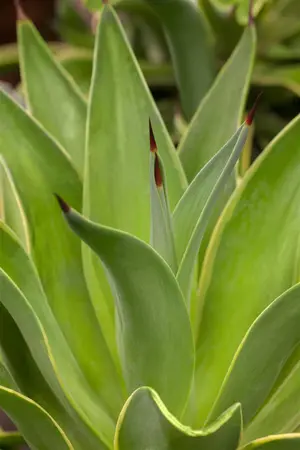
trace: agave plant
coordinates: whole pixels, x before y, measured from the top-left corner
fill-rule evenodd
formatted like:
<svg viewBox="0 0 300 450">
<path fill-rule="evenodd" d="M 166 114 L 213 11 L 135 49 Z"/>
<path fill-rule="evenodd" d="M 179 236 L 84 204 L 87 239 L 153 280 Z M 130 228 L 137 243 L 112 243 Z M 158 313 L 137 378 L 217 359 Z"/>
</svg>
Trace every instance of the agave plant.
<svg viewBox="0 0 300 450">
<path fill-rule="evenodd" d="M 18 31 L 23 90 L 26 101 L 26 110 L 5 92 L 1 92 L 0 111 L 1 192 L 0 313 L 0 405 L 17 425 L 20 435 L 0 433 L 0 444 L 7 449 L 23 437 L 32 449 L 66 449 L 173 450 L 298 449 L 300 445 L 300 376 L 300 365 L 299 206 L 300 116 L 296 117 L 269 146 L 241 180 L 234 169 L 249 134 L 255 108 L 244 117 L 244 110 L 255 50 L 255 26 L 251 23 L 195 114 L 177 151 L 173 146 L 114 10 L 108 4 L 102 11 L 96 37 L 92 85 L 88 102 L 24 16 L 20 17 Z"/>
</svg>

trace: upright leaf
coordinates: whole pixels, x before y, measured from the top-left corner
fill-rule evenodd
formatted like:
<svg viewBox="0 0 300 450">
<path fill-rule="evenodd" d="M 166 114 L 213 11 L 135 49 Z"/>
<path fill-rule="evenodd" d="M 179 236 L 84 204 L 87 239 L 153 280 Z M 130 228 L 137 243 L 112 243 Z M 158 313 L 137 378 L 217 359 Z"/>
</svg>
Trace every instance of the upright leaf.
<svg viewBox="0 0 300 450">
<path fill-rule="evenodd" d="M 221 70 L 209 92 L 201 103 L 185 135 L 180 144 L 179 150 L 182 163 L 189 182 L 193 179 L 200 170 L 232 136 L 241 121 L 248 91 L 254 58 L 256 45 L 256 35 L 254 26 L 252 25 L 246 28 L 236 48 L 230 58 Z"/>
<path fill-rule="evenodd" d="M 101 388 L 104 372 L 107 368 L 110 375 L 105 377 L 114 387 L 114 391 L 118 400 L 114 405 L 112 415 L 117 416 L 122 403 L 122 389 L 118 377 L 88 295 L 82 269 L 80 241 L 66 228 L 53 196 L 53 192 L 60 191 L 80 209 L 82 192 L 80 183 L 76 172 L 64 154 L 33 120 L 4 94 L 0 92 L 0 151 L 4 156 L 13 176 L 28 219 L 32 235 L 32 252 L 47 299 L 61 330 L 64 335 L 73 354 L 96 396 L 111 398 L 106 404 L 112 406 L 111 397 L 106 388 Z"/>
<path fill-rule="evenodd" d="M 99 255 L 109 275 L 114 291 L 117 311 L 118 341 L 124 375 L 130 392 L 143 385 L 153 386 L 173 413 L 177 415 L 181 413 L 185 405 L 189 391 L 194 367 L 194 351 L 191 330 L 187 311 L 180 290 L 170 269 L 151 247 L 131 235 L 87 221 L 80 215 L 66 205 L 63 201 L 59 200 L 67 220 L 72 229 Z"/>
<path fill-rule="evenodd" d="M 296 258 L 298 257 L 297 246 L 299 235 L 300 216 L 298 204 L 300 199 L 299 173 L 300 149 L 300 116 L 298 116 L 270 145 L 247 173 L 223 215 L 216 230 L 204 263 L 204 269 L 200 282 L 199 315 L 203 312 L 198 334 L 195 390 L 201 401 L 197 410 L 197 423 L 201 423 L 206 417 L 214 402 L 233 357 L 245 334 L 258 315 L 277 297 L 294 283 Z"/>
<path fill-rule="evenodd" d="M 193 1 L 187 0 L 173 0 L 171 6 L 169 0 L 162 0 L 158 1 L 146 0 L 149 5 L 156 14 L 162 26 L 166 36 L 173 64 L 181 98 L 182 106 L 186 118 L 190 120 L 197 109 L 200 102 L 209 89 L 213 81 L 214 75 L 214 68 L 212 58 L 212 45 L 207 25 L 201 11 Z"/>
<path fill-rule="evenodd" d="M 226 151 L 232 150 L 228 157 L 223 160 L 223 153 L 224 149 L 220 149 L 222 159 L 218 153 L 215 158 L 207 164 L 194 180 L 198 186 L 200 180 L 204 181 L 203 178 L 210 183 L 212 182 L 205 177 L 211 175 L 212 165 L 218 174 L 218 178 L 213 180 L 216 182 L 211 187 L 211 191 L 207 196 L 206 201 L 190 235 L 185 249 L 181 259 L 177 275 L 177 278 L 187 303 L 189 303 L 194 270 L 197 260 L 199 250 L 205 231 L 210 220 L 215 206 L 224 190 L 236 163 L 242 151 L 248 136 L 250 123 L 246 122 L 239 134 L 233 149 L 230 140 L 228 145 L 224 147 Z M 191 196 L 186 195 L 184 201 L 191 202 Z M 194 189 L 193 182 L 188 189 Z M 222 166 L 219 166 L 220 162 L 226 163 Z M 213 173 L 214 177 L 217 174 Z M 199 185 L 199 190 L 202 188 Z"/>
<path fill-rule="evenodd" d="M 168 411 L 155 391 L 149 388 L 140 388 L 128 399 L 120 415 L 116 430 L 115 441 L 116 448 L 123 450 L 146 450 L 150 449 L 161 450 L 168 448 L 168 450 L 231 450 L 237 448 L 239 441 L 241 429 L 241 413 L 239 405 L 235 405 L 227 411 L 211 426 L 198 431 L 194 431 L 183 425 Z"/>
<path fill-rule="evenodd" d="M 285 293 L 271 304 L 258 318 L 247 333 L 235 355 L 234 359 L 225 379 L 211 416 L 213 418 L 217 417 L 219 413 L 234 402 L 238 401 L 242 404 L 243 412 L 243 424 L 247 425 L 261 407 L 269 394 L 276 380 L 293 349 L 300 344 L 300 330 L 297 325 L 300 319 L 300 284 Z M 255 389 L 249 396 L 250 387 L 255 385 Z M 300 383 L 298 379 L 299 391 Z"/>
<path fill-rule="evenodd" d="M 80 175 L 83 174 L 86 117 L 87 110 L 85 101 L 79 89 L 68 74 L 60 64 L 55 60 L 53 55 L 31 23 L 27 20 L 21 20 L 18 25 L 18 35 L 22 81 L 27 102 L 33 115 L 46 129 L 49 133 L 53 135 L 69 154 L 74 164 Z"/>
</svg>

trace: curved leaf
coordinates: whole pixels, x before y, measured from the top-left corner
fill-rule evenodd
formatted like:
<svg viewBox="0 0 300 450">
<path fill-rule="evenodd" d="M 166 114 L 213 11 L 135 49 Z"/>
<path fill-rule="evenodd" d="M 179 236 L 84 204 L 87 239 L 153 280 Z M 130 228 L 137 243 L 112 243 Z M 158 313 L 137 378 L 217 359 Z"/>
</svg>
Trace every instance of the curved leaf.
<svg viewBox="0 0 300 450">
<path fill-rule="evenodd" d="M 87 109 L 86 104 L 80 91 L 72 79 L 59 63 L 55 60 L 51 52 L 31 23 L 27 20 L 18 22 L 18 31 L 19 53 L 22 79 L 26 101 L 34 117 L 53 135 L 69 154 L 80 175 L 82 175 L 83 171 L 85 140 L 85 130 Z"/>
<path fill-rule="evenodd" d="M 143 387 L 134 392 L 127 401 L 120 415 L 116 430 L 115 441 L 115 447 L 121 450 L 146 450 L 150 449 L 161 450 L 183 450 L 232 450 L 237 448 L 240 436 L 241 428 L 241 413 L 239 405 L 235 405 L 223 414 L 212 426 L 199 431 L 194 431 L 178 422 L 176 418 L 170 414 L 155 391 L 149 388 Z"/>
<path fill-rule="evenodd" d="M 266 438 L 259 439 L 250 443 L 247 445 L 241 448 L 241 450 L 254 450 L 258 449 L 267 450 L 298 450 L 300 445 L 300 434 L 296 434 L 277 435 L 273 436 L 269 436 Z"/>
<path fill-rule="evenodd" d="M 9 415 L 32 449 L 37 450 L 51 450 L 55 449 L 66 450 L 72 450 L 73 448 L 61 429 L 48 413 L 36 403 L 24 396 L 10 389 L 0 386 L 0 407 Z"/>
<path fill-rule="evenodd" d="M 113 413 L 112 407 L 117 409 L 120 402 L 117 381 L 109 378 L 113 376 L 102 361 L 101 369 L 104 376 L 98 380 L 100 391 L 96 392 L 89 379 L 85 378 L 82 371 L 67 345 L 66 341 L 53 316 L 31 260 L 20 245 L 4 226 L 0 226 L 1 251 L 0 257 L 1 277 L 1 296 L 0 301 L 8 311 L 20 329 L 37 365 L 45 379 L 68 412 L 70 408 L 66 402 L 65 395 L 85 422 L 93 428 L 95 432 L 100 432 L 103 439 L 108 445 L 113 433 L 113 423 L 106 409 Z M 30 379 L 26 380 L 26 374 L 22 376 L 23 369 L 18 360 L 12 360 L 13 356 L 12 342 L 6 337 L 2 344 L 10 358 L 10 362 L 15 369 L 16 381 L 24 391 L 32 397 L 39 391 L 47 406 L 53 410 L 53 414 L 61 415 L 55 402 L 46 390 L 42 379 L 30 365 L 27 369 L 27 376 L 31 373 Z M 9 325 L 6 321 L 1 330 L 2 334 Z M 27 384 L 35 379 L 34 390 Z M 15 336 L 14 345 L 18 344 Z"/>
<path fill-rule="evenodd" d="M 197 339 L 197 355 L 195 388 L 201 402 L 197 415 L 200 422 L 204 420 L 214 402 L 233 357 L 244 336 L 255 319 L 273 300 L 295 283 L 295 268 L 300 220 L 299 208 L 300 190 L 299 182 L 300 140 L 300 114 L 274 141 L 249 170 L 225 211 L 216 229 L 204 263 L 205 270 L 202 274 L 199 289 L 200 295 L 197 314 L 202 317 Z"/>
<path fill-rule="evenodd" d="M 271 304 L 258 318 L 247 333 L 235 355 L 231 366 L 225 379 L 215 406 L 211 415 L 212 419 L 229 406 L 238 401 L 242 404 L 243 416 L 243 424 L 247 425 L 262 405 L 270 392 L 282 368 L 295 347 L 300 344 L 300 329 L 297 325 L 300 320 L 300 284 L 285 293 Z M 249 393 L 252 386 L 255 386 L 255 390 L 251 390 L 251 396 Z M 299 391 L 300 389 L 300 379 L 298 379 Z M 287 420 L 293 418 L 287 416 Z"/>
<path fill-rule="evenodd" d="M 125 378 L 130 392 L 142 385 L 153 386 L 157 391 L 170 410 L 176 414 L 180 414 L 184 408 L 189 392 L 194 366 L 194 351 L 191 330 L 187 311 L 180 290 L 170 269 L 163 259 L 149 246 L 131 235 L 99 225 L 86 220 L 73 210 L 68 210 L 63 206 L 67 220 L 72 229 L 97 253 L 107 270 L 115 295 L 117 312 L 118 340 L 120 354 Z"/>
<path fill-rule="evenodd" d="M 285 433 L 291 432 L 297 427 L 300 422 L 300 360 L 294 367 L 289 375 L 277 389 L 273 395 L 258 413 L 248 427 L 244 430 L 243 437 L 243 442 L 246 443 L 254 439 L 260 438 L 268 434 Z"/>
<path fill-rule="evenodd" d="M 173 0 L 171 8 L 169 0 L 162 0 L 158 1 L 146 0 L 150 7 L 156 14 L 165 32 L 173 64 L 181 98 L 182 106 L 186 118 L 190 120 L 197 109 L 200 102 L 209 89 L 213 81 L 214 75 L 214 70 L 212 58 L 212 48 L 207 25 L 201 11 L 194 2 L 187 0 Z"/>
<path fill-rule="evenodd" d="M 254 26 L 248 26 L 245 30 L 243 36 L 230 58 L 221 70 L 209 92 L 201 103 L 186 133 L 179 146 L 180 157 L 187 177 L 190 182 L 200 170 L 232 136 L 241 121 L 242 117 L 249 85 L 255 53 L 256 43 L 256 35 Z"/>
<path fill-rule="evenodd" d="M 206 229 L 215 207 L 222 193 L 225 189 L 227 183 L 246 142 L 249 130 L 249 127 L 246 123 L 238 136 L 236 142 L 230 155 L 225 162 L 222 168 L 218 167 L 218 177 L 208 196 L 190 237 L 179 266 L 178 272 L 176 276 L 182 291 L 187 302 L 189 302 L 192 285 L 194 267 L 197 261 L 198 252 Z M 205 173 L 204 177 L 210 169 L 206 170 L 206 165 L 195 179 L 195 183 L 199 184 L 199 178 L 202 178 L 202 174 Z M 221 162 L 214 159 L 207 164 L 211 167 L 212 165 L 216 167 Z M 231 145 L 229 143 L 229 149 L 232 149 Z"/>
<path fill-rule="evenodd" d="M 81 185 L 76 172 L 71 165 L 66 156 L 32 119 L 3 93 L 0 93 L 0 151 L 4 156 L 11 172 L 25 210 L 31 230 L 32 253 L 47 299 L 57 322 L 73 354 L 96 396 L 106 397 L 105 403 L 113 408 L 112 415 L 116 418 L 123 403 L 122 380 L 117 373 L 103 336 L 88 294 L 82 267 L 80 243 L 66 227 L 53 197 L 53 192 L 60 191 L 80 209 L 82 192 Z M 104 378 L 113 385 L 113 397 L 106 389 L 102 389 L 103 374 L 107 369 L 110 375 Z"/>
</svg>

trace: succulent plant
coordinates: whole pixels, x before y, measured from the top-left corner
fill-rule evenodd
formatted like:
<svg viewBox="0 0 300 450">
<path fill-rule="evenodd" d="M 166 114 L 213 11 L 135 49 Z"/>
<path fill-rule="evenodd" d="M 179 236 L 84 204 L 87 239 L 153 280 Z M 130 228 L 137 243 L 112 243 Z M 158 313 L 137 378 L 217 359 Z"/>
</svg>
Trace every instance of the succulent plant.
<svg viewBox="0 0 300 450">
<path fill-rule="evenodd" d="M 26 110 L 4 91 L 0 93 L 0 194 L 0 292 L 0 407 L 12 418 L 21 435 L 0 433 L 0 447 L 9 448 L 24 438 L 32 449 L 206 450 L 295 449 L 300 448 L 300 368 L 299 203 L 300 115 L 288 125 L 241 178 L 235 168 L 243 148 L 247 148 L 255 107 L 244 118 L 244 110 L 255 51 L 255 25 L 248 25 L 238 45 L 200 105 L 176 151 L 169 136 L 113 8 L 107 5 L 102 11 L 96 37 L 91 91 L 88 102 L 39 36 L 31 23 L 21 14 L 18 29 L 22 82 Z"/>
</svg>

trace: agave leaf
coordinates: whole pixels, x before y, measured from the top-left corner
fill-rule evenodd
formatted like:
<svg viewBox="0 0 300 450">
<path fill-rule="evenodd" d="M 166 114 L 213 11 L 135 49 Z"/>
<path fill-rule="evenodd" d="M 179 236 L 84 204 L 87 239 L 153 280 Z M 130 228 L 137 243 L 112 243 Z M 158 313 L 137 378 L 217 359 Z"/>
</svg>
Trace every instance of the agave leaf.
<svg viewBox="0 0 300 450">
<path fill-rule="evenodd" d="M 211 415 L 212 419 L 234 402 L 238 401 L 242 404 L 243 412 L 243 424 L 247 425 L 262 405 L 270 392 L 281 370 L 294 348 L 300 344 L 300 329 L 297 325 L 300 319 L 300 284 L 286 292 L 272 303 L 258 318 L 251 327 L 244 338 L 234 357 L 232 364 L 225 379 L 218 398 Z M 255 386 L 255 390 L 251 390 L 251 395 L 249 395 L 251 386 Z M 300 389 L 300 379 L 298 379 L 298 388 Z M 263 349 L 260 347 L 264 342 Z"/>
<path fill-rule="evenodd" d="M 9 170 L 3 158 L 0 155 L 0 219 L 4 221 L 16 234 L 22 243 L 28 253 L 30 250 L 30 240 L 27 219 L 19 196 Z"/>
<path fill-rule="evenodd" d="M 174 277 L 169 267 L 150 246 L 129 234 L 98 225 L 85 219 L 80 215 L 62 203 L 66 219 L 71 227 L 87 245 L 98 254 L 107 270 L 115 293 L 117 313 L 118 338 L 119 350 L 125 378 L 130 392 L 143 385 L 153 386 L 173 413 L 180 414 L 186 402 L 194 369 L 194 351 L 191 330 L 188 315 L 181 293 Z"/>
<path fill-rule="evenodd" d="M 110 372 L 110 368 L 105 366 L 104 361 L 99 362 L 103 376 L 99 378 L 97 391 L 89 379 L 85 379 L 81 370 L 70 351 L 64 337 L 53 316 L 31 260 L 17 241 L 4 225 L 0 229 L 1 247 L 0 266 L 10 278 L 15 287 L 9 285 L 6 293 L 3 286 L 1 300 L 23 333 L 24 338 L 40 370 L 56 395 L 66 408 L 65 394 L 74 407 L 87 423 L 97 431 L 105 430 L 101 437 L 109 445 L 113 430 L 113 424 L 107 410 L 113 415 L 117 415 L 122 401 L 119 397 L 117 380 L 109 378 L 115 374 Z M 7 353 L 12 357 L 11 345 L 8 341 Z M 28 390 L 28 383 L 21 378 L 22 387 L 25 381 Z M 16 374 L 21 373 L 20 369 L 16 369 Z M 31 389 L 27 394 L 33 396 Z M 58 383 L 57 377 L 61 384 L 63 391 Z M 43 384 L 40 389 L 43 393 Z M 10 255 L 15 255 L 12 259 Z"/>
<path fill-rule="evenodd" d="M 293 434 L 286 434 L 270 436 L 260 439 L 254 441 L 245 446 L 241 447 L 241 450 L 254 450 L 258 449 L 267 450 L 298 450 L 300 443 L 300 433 L 295 433 Z"/>
<path fill-rule="evenodd" d="M 85 127 L 87 108 L 83 97 L 79 89 L 68 74 L 63 68 L 55 59 L 53 55 L 38 33 L 30 22 L 21 20 L 18 25 L 18 36 L 20 55 L 20 62 L 23 86 L 26 97 L 26 101 L 33 115 L 57 140 L 69 154 L 79 174 L 83 175 L 83 170 L 85 139 Z"/>
<path fill-rule="evenodd" d="M 198 191 L 196 196 L 201 197 L 198 193 L 202 189 L 212 189 L 209 193 L 204 193 L 204 197 L 203 208 L 198 209 L 199 215 L 192 231 L 187 237 L 189 239 L 181 259 L 177 275 L 177 279 L 186 300 L 189 304 L 193 278 L 193 270 L 197 261 L 198 252 L 207 226 L 214 210 L 214 207 L 223 191 L 227 183 L 246 142 L 249 131 L 249 127 L 246 122 L 242 128 L 220 151 L 199 173 L 189 187 L 190 190 L 195 190 L 195 184 Z M 186 196 L 184 200 L 190 204 L 196 199 L 186 192 Z"/>
<path fill-rule="evenodd" d="M 0 405 L 13 421 L 32 449 L 37 450 L 51 450 L 55 449 L 68 450 L 74 449 L 63 431 L 49 414 L 35 402 L 19 393 L 7 388 L 0 386 Z"/>
<path fill-rule="evenodd" d="M 200 170 L 219 150 L 230 138 L 234 133 L 241 121 L 250 81 L 256 46 L 256 35 L 254 26 L 248 26 L 245 30 L 238 45 L 229 59 L 219 73 L 213 85 L 201 103 L 186 133 L 179 146 L 180 157 L 188 179 L 190 182 L 195 177 Z"/>
<path fill-rule="evenodd" d="M 148 242 L 150 238 L 150 198 L 149 175 L 149 137 L 148 124 L 151 119 L 166 172 L 166 182 L 173 207 L 185 187 L 185 179 L 180 162 L 133 54 L 116 15 L 109 6 L 103 10 L 96 38 L 94 68 L 89 104 L 85 183 L 84 188 L 84 212 L 86 216 L 96 221 L 131 233 Z M 92 255 L 88 249 L 84 248 L 84 268 L 90 291 L 101 324 L 112 354 L 118 360 L 115 342 L 114 308 L 112 296 L 100 262 Z"/>
<path fill-rule="evenodd" d="M 300 217 L 298 208 L 300 193 L 299 185 L 300 135 L 300 114 L 269 146 L 262 155 L 248 171 L 220 220 L 204 262 L 205 269 L 200 280 L 198 312 L 201 319 L 197 343 L 197 356 L 195 389 L 202 402 L 197 414 L 199 422 L 205 419 L 213 403 L 234 355 L 245 334 L 258 315 L 277 297 L 294 284 Z"/>
<path fill-rule="evenodd" d="M 177 450 L 181 449 L 188 450 L 231 450 L 236 448 L 239 441 L 241 430 L 241 415 L 240 406 L 236 405 L 232 407 L 221 416 L 212 426 L 199 431 L 194 431 L 183 425 L 168 411 L 155 391 L 149 388 L 144 387 L 135 391 L 127 401 L 120 415 L 116 430 L 115 441 L 116 448 L 123 450 L 149 450 L 147 449 L 163 450 L 167 448 L 170 450 Z"/>
<path fill-rule="evenodd" d="M 4 363 L 0 365 L 0 384 L 4 386 L 21 392 L 26 396 L 35 401 L 48 412 L 63 429 L 70 440 L 74 448 L 79 450 L 84 447 L 90 450 L 95 448 L 104 449 L 104 447 L 97 437 L 91 432 L 78 415 L 75 410 L 60 397 L 60 401 L 55 396 L 49 385 L 39 369 L 23 337 L 16 324 L 6 309 L 1 304 L 0 309 L 0 340 L 3 359 Z M 68 374 L 69 377 L 73 376 L 73 372 Z M 63 361 L 67 364 L 68 358 Z M 59 331 L 57 335 L 59 341 Z M 34 331 L 31 335 L 35 336 Z"/>
<path fill-rule="evenodd" d="M 162 26 L 166 36 L 180 93 L 183 111 L 187 119 L 190 120 L 197 109 L 200 102 L 209 89 L 213 81 L 214 75 L 211 46 L 207 25 L 201 11 L 194 2 L 185 0 L 172 0 L 172 9 L 170 12 L 170 4 L 169 0 L 162 0 L 158 1 L 146 0 L 156 14 Z"/>
<path fill-rule="evenodd" d="M 275 392 L 274 394 L 258 413 L 254 419 L 244 431 L 243 436 L 243 442 L 246 443 L 269 434 L 286 433 L 293 431 L 300 422 L 300 360 L 294 367 L 291 372 Z"/>
<path fill-rule="evenodd" d="M 173 232 L 172 220 L 169 206 L 168 195 L 164 185 L 164 170 L 162 162 L 157 153 L 157 149 L 155 139 L 150 124 L 150 145 L 151 149 L 150 158 L 150 177 L 151 199 L 151 231 L 150 244 L 163 258 L 169 265 L 175 274 L 177 270 L 177 264 Z"/>
<path fill-rule="evenodd" d="M 100 394 L 104 371 L 109 370 L 111 383 L 115 391 L 113 398 L 119 398 L 118 405 L 109 398 L 108 405 L 115 405 L 115 416 L 119 412 L 123 396 L 117 374 L 103 337 L 88 295 L 82 270 L 80 242 L 66 228 L 52 193 L 60 190 L 80 209 L 81 187 L 78 177 L 65 155 L 31 118 L 27 115 L 7 97 L 1 92 L 0 111 L 1 119 L 0 150 L 4 155 L 13 176 L 32 231 L 32 252 L 49 304 L 74 356 L 96 395 L 110 396 L 106 389 Z M 100 360 L 102 364 L 94 364 Z"/>
</svg>

